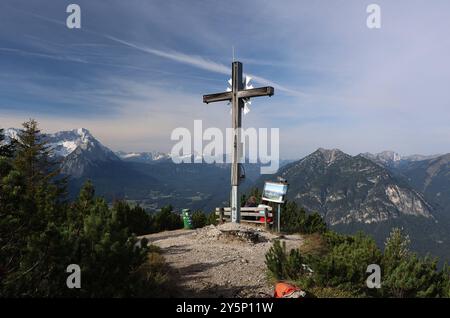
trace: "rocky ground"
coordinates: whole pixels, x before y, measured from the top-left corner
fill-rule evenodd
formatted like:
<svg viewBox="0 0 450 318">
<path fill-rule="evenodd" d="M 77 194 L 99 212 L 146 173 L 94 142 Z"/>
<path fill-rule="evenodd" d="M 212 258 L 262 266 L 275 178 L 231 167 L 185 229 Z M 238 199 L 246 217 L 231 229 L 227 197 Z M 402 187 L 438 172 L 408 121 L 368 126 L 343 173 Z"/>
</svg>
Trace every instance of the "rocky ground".
<svg viewBox="0 0 450 318">
<path fill-rule="evenodd" d="M 218 226 L 209 226 L 195 230 L 180 230 L 158 233 L 145 236 L 150 243 L 162 248 L 163 254 L 179 284 L 181 297 L 270 297 L 273 293 L 273 286 L 268 282 L 265 261 L 265 255 L 271 246 L 274 239 L 280 239 L 285 241 L 288 249 L 300 247 L 303 241 L 302 237 L 298 235 L 281 236 L 252 226 L 228 223 Z"/>
</svg>

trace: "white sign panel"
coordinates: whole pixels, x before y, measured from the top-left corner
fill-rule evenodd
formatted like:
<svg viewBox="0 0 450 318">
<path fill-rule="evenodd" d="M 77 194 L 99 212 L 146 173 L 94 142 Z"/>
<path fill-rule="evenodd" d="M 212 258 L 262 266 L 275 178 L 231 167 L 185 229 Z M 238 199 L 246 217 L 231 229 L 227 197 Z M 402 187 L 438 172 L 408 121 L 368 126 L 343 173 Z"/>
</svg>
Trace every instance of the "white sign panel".
<svg viewBox="0 0 450 318">
<path fill-rule="evenodd" d="M 286 195 L 288 186 L 287 184 L 281 183 L 270 182 L 266 182 L 264 188 L 262 198 L 263 200 L 273 202 L 279 203 L 283 203 L 284 201 L 284 196 Z"/>
</svg>

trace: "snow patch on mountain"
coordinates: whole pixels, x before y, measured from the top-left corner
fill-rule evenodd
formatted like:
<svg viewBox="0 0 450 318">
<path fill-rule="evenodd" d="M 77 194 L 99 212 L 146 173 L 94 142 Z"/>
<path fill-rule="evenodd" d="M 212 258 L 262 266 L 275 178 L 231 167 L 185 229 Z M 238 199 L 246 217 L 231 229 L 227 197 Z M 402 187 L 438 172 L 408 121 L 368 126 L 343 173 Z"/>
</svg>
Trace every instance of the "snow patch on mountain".
<svg viewBox="0 0 450 318">
<path fill-rule="evenodd" d="M 9 142 L 12 139 L 17 139 L 18 134 L 19 130 L 14 128 L 9 128 L 5 130 L 4 129 L 5 141 L 5 142 Z"/>
<path fill-rule="evenodd" d="M 115 153 L 122 160 L 148 163 L 160 161 L 167 160 L 171 158 L 170 154 L 168 154 L 161 152 L 129 152 L 119 151 Z"/>
<path fill-rule="evenodd" d="M 419 161 L 431 159 L 439 157 L 441 155 L 416 155 L 418 154 L 413 155 L 403 156 L 393 151 L 387 150 L 389 151 L 385 151 L 378 153 L 373 154 L 371 153 L 362 153 L 359 155 L 380 165 L 388 167 L 396 167 L 403 164 L 402 163 Z"/>
<path fill-rule="evenodd" d="M 42 138 L 47 142 L 51 150 L 51 154 L 55 157 L 61 157 L 65 158 L 75 151 L 79 146 L 83 151 L 93 146 L 99 147 L 106 152 L 112 152 L 108 148 L 99 143 L 95 138 L 86 128 L 79 128 L 68 131 L 63 131 L 52 133 L 42 134 Z M 18 139 L 19 129 L 14 128 L 10 128 L 5 130 L 6 141 L 10 141 L 12 139 Z"/>
<path fill-rule="evenodd" d="M 75 177 L 81 177 L 87 168 L 95 165 L 99 162 L 112 161 L 120 160 L 111 150 L 103 145 L 85 128 L 72 129 L 73 130 L 44 134 L 41 135 L 42 139 L 46 141 L 51 151 L 51 155 L 55 158 L 59 159 L 63 159 L 61 165 L 61 171 L 66 174 Z M 5 131 L 6 140 L 17 139 L 20 129 L 10 128 Z"/>
</svg>

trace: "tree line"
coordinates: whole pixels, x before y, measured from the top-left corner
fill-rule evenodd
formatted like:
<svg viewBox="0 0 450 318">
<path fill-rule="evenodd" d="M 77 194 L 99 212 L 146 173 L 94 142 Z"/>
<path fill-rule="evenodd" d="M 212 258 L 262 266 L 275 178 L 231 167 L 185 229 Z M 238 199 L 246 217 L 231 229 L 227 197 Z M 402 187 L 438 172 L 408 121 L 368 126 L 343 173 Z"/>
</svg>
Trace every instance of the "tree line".
<svg viewBox="0 0 450 318">
<path fill-rule="evenodd" d="M 104 199 L 95 196 L 95 189 L 91 183 L 87 182 L 80 191 L 78 197 L 70 203 L 67 199 L 67 178 L 60 174 L 59 163 L 52 159 L 51 150 L 42 136 L 35 120 L 25 122 L 16 139 L 5 144 L 4 130 L 0 130 L 0 297 L 103 297 L 164 296 L 163 286 L 169 279 L 166 267 L 158 249 L 151 245 L 147 246 L 147 240 L 138 240 L 137 235 L 159 230 L 177 228 L 181 226 L 181 219 L 168 208 L 150 217 L 141 207 L 132 207 L 124 202 L 115 202 L 111 208 Z M 69 274 L 65 271 L 70 264 L 77 264 L 81 269 L 81 289 L 69 289 L 66 283 Z"/>
</svg>

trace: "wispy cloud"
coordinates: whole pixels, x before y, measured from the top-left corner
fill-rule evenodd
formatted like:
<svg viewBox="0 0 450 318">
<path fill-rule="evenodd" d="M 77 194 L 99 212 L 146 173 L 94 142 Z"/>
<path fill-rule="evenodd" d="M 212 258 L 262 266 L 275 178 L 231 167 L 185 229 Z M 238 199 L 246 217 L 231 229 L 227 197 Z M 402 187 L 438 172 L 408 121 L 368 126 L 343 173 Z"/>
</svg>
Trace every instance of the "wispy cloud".
<svg viewBox="0 0 450 318">
<path fill-rule="evenodd" d="M 195 67 L 201 69 L 230 76 L 230 67 L 213 61 L 197 55 L 189 55 L 175 51 L 164 51 L 136 44 L 107 35 L 104 37 L 116 42 L 138 50 L 147 53 L 168 59 Z M 266 79 L 262 77 L 251 74 L 248 74 L 257 82 L 264 85 L 270 85 L 286 93 L 293 95 L 305 96 L 306 94 L 301 93 L 285 87 L 272 81 Z"/>
<path fill-rule="evenodd" d="M 41 58 L 63 61 L 67 61 L 81 63 L 88 63 L 87 61 L 81 58 L 68 56 L 52 54 L 43 53 L 27 51 L 14 48 L 0 47 L 0 52 L 4 52 L 9 53 L 26 56 Z"/>
<path fill-rule="evenodd" d="M 448 107 L 450 100 L 450 65 L 448 61 L 450 21 L 447 17 L 450 7 L 448 0 L 436 0 L 430 5 L 417 1 L 411 6 L 410 0 L 377 0 L 382 9 L 382 29 L 370 31 L 366 26 L 366 2 L 358 0 L 347 0 L 345 7 L 340 2 L 284 0 L 283 5 L 269 0 L 234 1 L 239 8 L 219 0 L 130 1 L 116 0 L 104 1 L 76 0 L 82 9 L 82 30 L 68 30 L 65 26 L 65 2 L 56 5 L 50 0 L 2 0 L 0 14 L 0 124 L 4 125 L 6 111 L 25 119 L 31 115 L 50 116 L 43 126 L 64 129 L 73 127 L 72 123 L 88 128 L 99 127 L 96 133 L 115 149 L 147 150 L 168 144 L 168 131 L 179 125 L 188 126 L 193 120 L 212 116 L 211 125 L 229 125 L 228 108 L 224 105 L 202 105 L 201 94 L 225 89 L 230 73 L 231 47 L 235 46 L 246 71 L 258 86 L 270 85 L 275 87 L 275 98 L 257 100 L 243 122 L 248 127 L 279 127 L 286 156 L 297 156 L 320 146 L 341 147 L 350 152 L 379 151 L 386 147 L 402 152 L 442 153 L 450 150 L 450 114 Z"/>
<path fill-rule="evenodd" d="M 197 55 L 186 54 L 182 52 L 174 50 L 161 50 L 142 45 L 136 44 L 111 35 L 106 35 L 84 27 L 80 30 L 91 35 L 102 37 L 140 51 L 177 62 L 192 66 L 196 68 L 216 73 L 230 76 L 230 67 L 207 58 Z M 256 82 L 263 85 L 268 85 L 272 86 L 276 89 L 285 93 L 291 96 L 304 97 L 309 95 L 306 93 L 289 88 L 276 82 L 254 74 L 248 74 Z M 8 6 L 12 9 L 34 17 L 40 20 L 50 23 L 65 26 L 65 22 L 60 20 L 50 18 L 42 15 Z M 92 44 L 92 43 L 85 46 L 99 47 L 104 44 Z M 77 62 L 76 58 L 72 59 L 65 56 L 65 59 Z M 40 57 L 56 58 L 50 55 L 47 56 L 43 55 Z M 88 62 L 81 59 L 78 61 L 88 63 Z M 97 62 L 98 66 L 102 64 Z M 38 53 L 34 55 L 38 57 Z M 81 46 L 84 44 L 77 44 Z M 34 53 L 29 52 L 30 55 Z"/>
<path fill-rule="evenodd" d="M 139 45 L 134 44 L 130 42 L 122 40 L 112 36 L 106 35 L 104 36 L 111 40 L 146 53 L 152 54 L 161 57 L 166 58 L 178 62 L 190 65 L 201 69 L 223 74 L 229 74 L 230 72 L 229 68 L 222 64 L 217 63 L 199 56 L 189 55 L 174 51 L 163 51 Z"/>
</svg>

